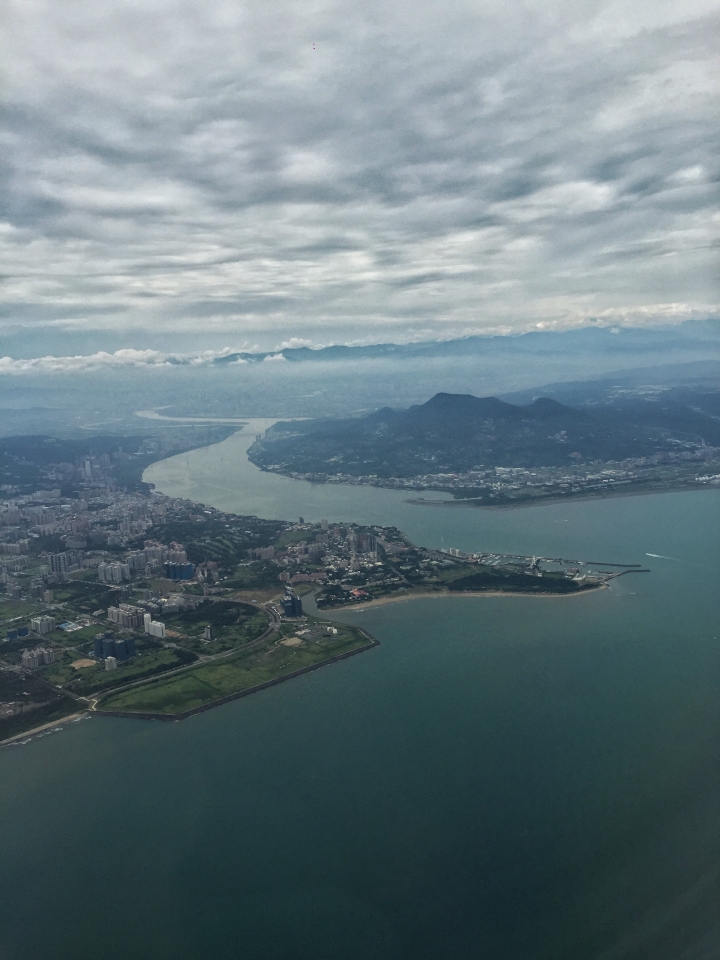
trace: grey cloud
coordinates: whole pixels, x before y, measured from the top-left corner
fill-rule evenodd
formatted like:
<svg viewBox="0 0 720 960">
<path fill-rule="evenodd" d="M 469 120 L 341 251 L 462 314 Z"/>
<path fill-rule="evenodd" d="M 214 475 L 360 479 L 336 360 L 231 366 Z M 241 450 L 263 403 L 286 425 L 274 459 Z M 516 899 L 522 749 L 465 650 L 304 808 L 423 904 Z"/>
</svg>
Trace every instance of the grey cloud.
<svg viewBox="0 0 720 960">
<path fill-rule="evenodd" d="M 139 7 L 120 0 L 69 5 L 11 0 L 0 121 L 0 151 L 4 159 L 1 244 L 9 318 L 71 316 L 75 303 L 100 332 L 108 322 L 168 330 L 217 317 L 233 335 L 265 328 L 269 343 L 296 333 L 321 335 L 323 327 L 346 328 L 348 340 L 412 327 L 413 317 L 442 338 L 448 329 L 527 329 L 538 323 L 574 325 L 606 310 L 642 323 L 668 319 L 658 288 L 682 311 L 717 300 L 711 261 L 713 182 L 717 175 L 711 62 L 717 17 L 703 0 L 633 10 L 634 25 L 619 33 L 610 0 L 589 4 L 467 5 L 446 9 L 420 2 L 406 15 L 379 5 L 342 4 L 305 10 L 283 2 L 255 11 L 219 0 L 211 6 L 190 0 Z M 661 258 L 675 259 L 671 277 Z"/>
</svg>

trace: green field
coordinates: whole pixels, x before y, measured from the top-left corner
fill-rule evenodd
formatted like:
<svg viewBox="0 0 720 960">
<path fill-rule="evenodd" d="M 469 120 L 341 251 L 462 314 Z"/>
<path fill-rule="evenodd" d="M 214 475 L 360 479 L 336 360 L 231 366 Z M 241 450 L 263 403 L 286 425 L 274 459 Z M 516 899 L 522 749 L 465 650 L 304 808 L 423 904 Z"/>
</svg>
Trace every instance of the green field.
<svg viewBox="0 0 720 960">
<path fill-rule="evenodd" d="M 75 671 L 75 676 L 65 685 L 67 689 L 80 696 L 90 696 L 124 684 L 163 673 L 194 662 L 197 658 L 192 652 L 182 649 L 164 647 L 141 655 L 117 666 L 114 671 L 106 671 L 103 666 Z"/>
<path fill-rule="evenodd" d="M 34 603 L 20 600 L 9 599 L 0 601 L 0 621 L 10 620 L 23 617 L 28 618 L 35 615 L 42 609 L 41 605 Z"/>
<path fill-rule="evenodd" d="M 279 643 L 280 634 L 274 634 L 263 644 L 214 663 L 202 665 L 165 680 L 160 680 L 104 698 L 100 705 L 99 710 L 158 713 L 172 715 L 191 710 L 224 697 L 250 688 L 328 659 L 351 651 L 368 643 L 368 638 L 355 628 L 337 624 L 338 632 L 336 636 L 320 636 L 303 640 L 302 647 L 288 648 Z M 283 635 L 292 635 L 295 628 L 283 627 Z"/>
<path fill-rule="evenodd" d="M 251 563 L 238 564 L 232 576 L 222 585 L 241 590 L 272 590 L 280 593 L 281 586 L 278 579 L 278 567 L 270 561 L 255 561 Z"/>
<path fill-rule="evenodd" d="M 164 615 L 164 621 L 168 629 L 182 633 L 188 638 L 180 641 L 187 648 L 207 656 L 211 656 L 222 653 L 257 639 L 267 629 L 269 622 L 268 613 L 251 605 L 239 602 L 221 600 L 204 602 L 194 610 Z M 204 628 L 209 624 L 213 628 L 213 641 L 207 641 L 203 639 Z"/>
<path fill-rule="evenodd" d="M 567 594 L 581 592 L 596 587 L 598 583 L 594 580 L 578 582 L 567 578 L 564 574 L 555 572 L 544 573 L 542 577 L 529 576 L 524 573 L 514 573 L 504 569 L 490 568 L 455 577 L 446 581 L 445 586 L 451 591 L 463 592 L 490 591 L 555 594 Z"/>
</svg>

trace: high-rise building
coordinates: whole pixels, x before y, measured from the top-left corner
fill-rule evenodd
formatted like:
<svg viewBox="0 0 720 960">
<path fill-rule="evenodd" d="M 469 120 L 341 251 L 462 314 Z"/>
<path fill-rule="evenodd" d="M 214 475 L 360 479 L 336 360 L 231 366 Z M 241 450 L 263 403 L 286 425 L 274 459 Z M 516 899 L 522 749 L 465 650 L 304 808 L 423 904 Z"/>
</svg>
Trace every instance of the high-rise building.
<svg viewBox="0 0 720 960">
<path fill-rule="evenodd" d="M 115 670 L 117 666 L 117 659 L 113 656 L 109 656 L 105 658 L 105 670 L 108 671 Z"/>
<path fill-rule="evenodd" d="M 115 650 L 115 640 L 111 634 L 107 634 L 103 637 L 102 644 L 102 658 L 106 660 L 109 656 L 114 658 Z"/>
<path fill-rule="evenodd" d="M 357 546 L 361 553 L 374 553 L 377 548 L 376 538 L 370 534 L 360 534 L 357 539 Z"/>
<path fill-rule="evenodd" d="M 108 607 L 107 612 L 108 620 L 122 628 L 127 629 L 136 629 L 143 626 L 144 618 L 144 612 L 142 608 L 130 604 L 120 603 L 118 607 Z"/>
<path fill-rule="evenodd" d="M 65 574 L 69 573 L 70 565 L 68 554 L 65 552 L 49 555 L 51 573 L 61 573 Z"/>
<path fill-rule="evenodd" d="M 303 615 L 302 601 L 296 593 L 291 588 L 287 587 L 285 595 L 281 602 L 283 613 L 286 617 L 299 617 Z"/>
<path fill-rule="evenodd" d="M 96 659 L 101 660 L 105 660 L 109 657 L 113 657 L 116 661 L 123 661 L 136 656 L 135 638 L 130 635 L 118 639 L 114 637 L 112 633 L 106 633 L 104 634 L 97 634 L 94 640 L 94 646 L 93 653 Z"/>
<path fill-rule="evenodd" d="M 146 541 L 144 550 L 146 562 L 149 562 L 155 560 L 162 562 L 166 559 L 167 549 L 161 544 L 154 541 Z"/>
<path fill-rule="evenodd" d="M 168 562 L 180 564 L 187 563 L 187 554 L 183 545 L 175 542 L 172 542 L 169 547 L 167 553 L 166 558 Z"/>
<path fill-rule="evenodd" d="M 189 562 L 179 563 L 168 562 L 164 564 L 165 575 L 168 579 L 175 580 L 188 580 L 192 578 L 194 570 L 193 564 Z"/>
<path fill-rule="evenodd" d="M 33 650 L 24 650 L 22 654 L 22 666 L 28 669 L 34 669 L 40 666 L 53 663 L 55 659 L 54 651 L 48 648 L 39 647 Z"/>
<path fill-rule="evenodd" d="M 31 630 L 37 634 L 42 636 L 50 632 L 55 629 L 56 623 L 54 618 L 50 616 L 40 616 L 31 619 L 30 624 Z"/>
<path fill-rule="evenodd" d="M 127 555 L 126 561 L 131 572 L 144 572 L 146 563 L 145 551 L 133 551 Z"/>
<path fill-rule="evenodd" d="M 144 619 L 144 625 L 145 633 L 159 639 L 164 639 L 166 635 L 166 630 L 164 622 L 153 621 L 150 614 L 145 614 Z"/>
<path fill-rule="evenodd" d="M 108 563 L 102 562 L 97 566 L 98 578 L 101 582 L 119 583 L 130 579 L 130 568 L 128 564 L 116 562 Z"/>
</svg>

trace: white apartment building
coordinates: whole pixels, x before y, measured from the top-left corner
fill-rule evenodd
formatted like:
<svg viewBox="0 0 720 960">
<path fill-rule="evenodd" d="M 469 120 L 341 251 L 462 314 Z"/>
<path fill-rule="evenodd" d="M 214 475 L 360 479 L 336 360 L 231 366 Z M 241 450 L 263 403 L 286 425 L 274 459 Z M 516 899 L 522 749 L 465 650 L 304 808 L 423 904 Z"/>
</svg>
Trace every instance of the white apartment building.
<svg viewBox="0 0 720 960">
<path fill-rule="evenodd" d="M 150 614 L 145 614 L 144 619 L 144 623 L 145 633 L 156 638 L 163 639 L 166 637 L 166 632 L 165 623 L 158 621 L 153 621 Z"/>
<path fill-rule="evenodd" d="M 30 629 L 35 633 L 41 636 L 51 632 L 51 631 L 55 629 L 56 623 L 54 618 L 50 616 L 45 615 L 32 618 L 30 622 Z"/>
<path fill-rule="evenodd" d="M 97 568 L 98 574 L 98 579 L 103 582 L 119 583 L 130 579 L 130 569 L 128 564 L 116 562 L 106 563 L 100 563 Z"/>
</svg>

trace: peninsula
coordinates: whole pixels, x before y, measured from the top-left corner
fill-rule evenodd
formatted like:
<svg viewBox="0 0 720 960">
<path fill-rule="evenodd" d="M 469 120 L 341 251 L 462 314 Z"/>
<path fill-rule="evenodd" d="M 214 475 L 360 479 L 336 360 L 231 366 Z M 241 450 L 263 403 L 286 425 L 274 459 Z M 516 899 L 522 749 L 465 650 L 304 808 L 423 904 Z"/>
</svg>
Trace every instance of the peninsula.
<svg viewBox="0 0 720 960">
<path fill-rule="evenodd" d="M 0 741 L 87 710 L 176 719 L 373 647 L 377 642 L 361 629 L 331 620 L 332 611 L 410 597 L 489 593 L 568 596 L 596 589 L 631 568 L 573 558 L 517 556 L 432 549 L 413 544 L 395 527 L 271 520 L 226 513 L 192 501 L 163 496 L 136 482 L 124 487 L 118 477 L 137 476 L 134 464 L 148 456 L 147 443 L 130 456 L 128 438 L 115 448 L 109 438 L 78 442 L 16 437 L 5 443 L 5 500 L 0 512 L 0 570 L 6 594 L 0 602 Z M 33 466 L 49 488 L 30 490 Z"/>
</svg>

